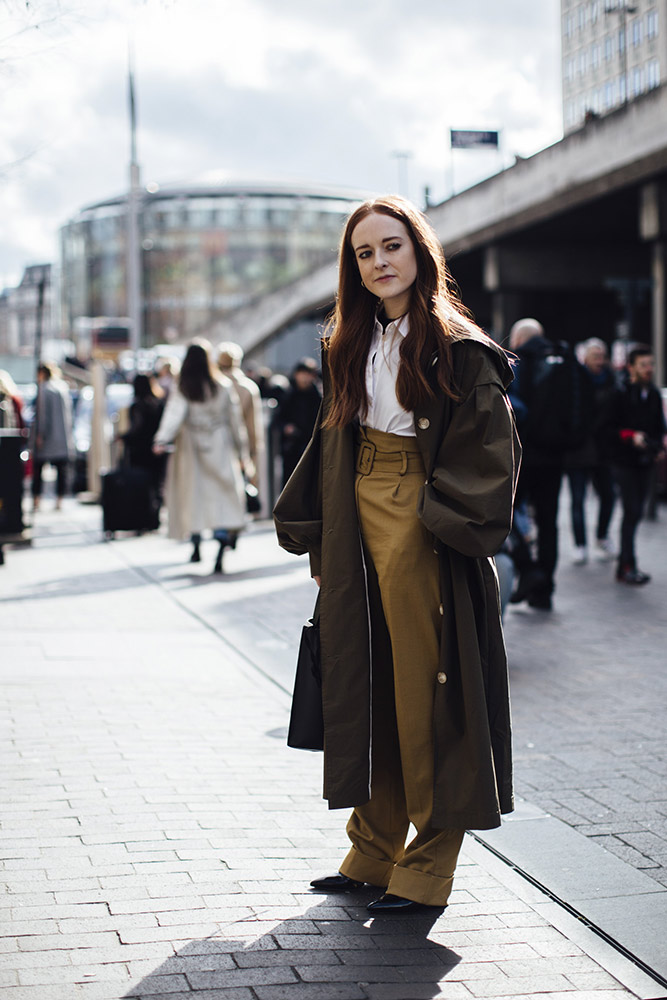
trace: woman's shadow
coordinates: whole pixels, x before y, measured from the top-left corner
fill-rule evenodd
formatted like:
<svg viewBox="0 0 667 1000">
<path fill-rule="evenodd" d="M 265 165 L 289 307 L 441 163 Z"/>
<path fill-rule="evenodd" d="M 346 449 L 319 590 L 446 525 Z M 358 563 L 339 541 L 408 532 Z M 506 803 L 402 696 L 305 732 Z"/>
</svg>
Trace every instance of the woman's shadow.
<svg viewBox="0 0 667 1000">
<path fill-rule="evenodd" d="M 287 1000 L 292 996 L 307 998 L 312 987 L 312 996 L 343 997 L 348 1000 L 370 996 L 364 987 L 395 985 L 390 995 L 401 1000 L 428 1000 L 439 995 L 440 985 L 461 960 L 458 954 L 428 937 L 440 915 L 438 910 L 403 918 L 390 916 L 371 918 L 365 905 L 379 893 L 369 888 L 368 893 L 328 898 L 294 917 L 274 922 L 267 919 L 266 932 L 251 940 L 234 940 L 234 922 L 222 928 L 218 934 L 185 944 L 180 950 L 124 994 L 125 1000 L 153 1000 L 156 994 L 240 989 L 254 987 L 259 997 L 273 995 L 272 987 Z M 251 921 L 243 921 L 244 931 L 252 933 Z M 259 930 L 262 921 L 260 909 L 254 918 Z M 331 993 L 323 992 L 328 985 Z"/>
</svg>

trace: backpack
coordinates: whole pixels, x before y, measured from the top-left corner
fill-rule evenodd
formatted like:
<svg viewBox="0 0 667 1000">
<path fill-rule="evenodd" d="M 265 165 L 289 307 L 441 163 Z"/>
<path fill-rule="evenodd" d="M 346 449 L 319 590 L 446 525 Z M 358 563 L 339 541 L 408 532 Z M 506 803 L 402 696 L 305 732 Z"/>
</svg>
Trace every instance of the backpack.
<svg viewBox="0 0 667 1000">
<path fill-rule="evenodd" d="M 565 342 L 545 342 L 543 350 L 539 354 L 523 358 L 520 365 L 527 367 L 526 390 L 524 394 L 527 411 L 522 435 L 526 441 L 546 451 L 559 452 L 575 450 L 583 445 L 591 428 L 593 396 L 591 383 L 586 369 L 577 360 L 571 347 Z M 525 375 L 522 371 L 520 376 L 522 383 Z"/>
</svg>

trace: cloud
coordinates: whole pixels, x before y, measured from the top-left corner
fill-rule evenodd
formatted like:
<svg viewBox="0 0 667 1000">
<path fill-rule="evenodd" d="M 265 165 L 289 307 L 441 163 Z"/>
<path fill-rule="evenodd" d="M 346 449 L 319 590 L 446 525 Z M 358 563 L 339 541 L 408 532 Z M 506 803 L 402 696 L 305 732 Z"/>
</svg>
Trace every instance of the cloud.
<svg viewBox="0 0 667 1000">
<path fill-rule="evenodd" d="M 446 196 L 449 158 L 447 128 L 502 128 L 506 151 L 527 155 L 558 137 L 560 126 L 558 1 L 470 0 L 463 6 L 436 0 L 366 0 L 320 0 L 243 0 L 85 0 L 42 0 L 36 15 L 60 14 L 12 40 L 0 54 L 0 67 L 5 93 L 0 149 L 2 233 L 0 240 L 0 272 L 19 277 L 22 265 L 53 253 L 57 229 L 83 205 L 119 193 L 127 183 L 128 137 L 126 86 L 128 36 L 134 39 L 139 122 L 139 151 L 145 180 L 186 181 L 220 168 L 233 175 L 327 183 L 378 191 L 398 188 L 398 152 L 405 152 L 410 196 L 419 202 L 424 184 L 436 199 Z M 455 166 L 459 186 L 498 168 L 498 156 L 461 152 Z"/>
</svg>

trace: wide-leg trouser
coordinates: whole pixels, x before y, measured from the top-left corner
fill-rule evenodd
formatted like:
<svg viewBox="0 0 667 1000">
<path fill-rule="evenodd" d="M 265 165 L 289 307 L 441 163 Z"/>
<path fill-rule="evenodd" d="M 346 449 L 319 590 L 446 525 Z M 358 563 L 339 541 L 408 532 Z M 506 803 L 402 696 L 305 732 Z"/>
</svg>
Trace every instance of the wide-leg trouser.
<svg viewBox="0 0 667 1000">
<path fill-rule="evenodd" d="M 433 714 L 435 687 L 446 679 L 439 666 L 441 616 L 438 560 L 431 536 L 423 527 L 416 513 L 419 490 L 426 476 L 416 439 L 362 428 L 357 451 L 356 497 L 371 593 L 379 597 L 383 614 L 372 621 L 373 651 L 373 677 L 372 770 L 370 802 L 355 809 L 346 828 L 353 845 L 339 871 L 349 877 L 388 888 L 387 892 L 425 904 L 442 905 L 448 900 L 464 831 L 459 829 L 437 829 L 432 826 L 434 767 Z M 411 822 L 417 831 L 413 841 L 405 844 Z"/>
</svg>

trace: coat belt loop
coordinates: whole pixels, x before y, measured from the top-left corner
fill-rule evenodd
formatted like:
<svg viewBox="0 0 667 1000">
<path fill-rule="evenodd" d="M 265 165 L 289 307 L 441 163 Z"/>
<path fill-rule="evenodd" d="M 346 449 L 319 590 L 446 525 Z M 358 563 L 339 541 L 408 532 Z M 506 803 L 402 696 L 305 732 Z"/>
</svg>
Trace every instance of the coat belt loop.
<svg viewBox="0 0 667 1000">
<path fill-rule="evenodd" d="M 408 471 L 408 454 L 405 450 L 401 450 L 401 467 L 398 474 L 399 478 L 396 486 L 392 493 L 392 498 L 396 498 L 398 494 L 402 477 L 405 476 Z"/>
</svg>

